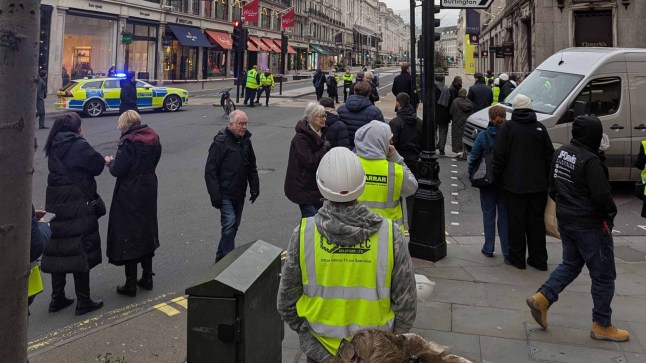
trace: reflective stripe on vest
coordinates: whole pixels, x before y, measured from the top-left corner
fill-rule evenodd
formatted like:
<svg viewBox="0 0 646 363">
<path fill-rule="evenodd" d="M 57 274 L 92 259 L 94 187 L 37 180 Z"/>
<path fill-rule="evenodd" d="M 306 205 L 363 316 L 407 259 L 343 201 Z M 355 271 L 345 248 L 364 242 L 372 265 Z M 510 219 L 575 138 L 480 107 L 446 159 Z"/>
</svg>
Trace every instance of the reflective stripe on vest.
<svg viewBox="0 0 646 363">
<path fill-rule="evenodd" d="M 494 85 L 493 88 L 493 100 L 492 105 L 494 105 L 498 104 L 499 97 L 500 91 L 500 87 Z"/>
<path fill-rule="evenodd" d="M 253 69 L 247 72 L 246 85 L 247 88 L 255 89 L 258 88 L 258 84 L 256 79 L 257 71 Z"/>
<path fill-rule="evenodd" d="M 342 80 L 343 78 L 344 84 L 344 85 L 348 85 L 352 83 L 353 77 L 353 75 L 351 74 L 344 74 Z"/>
<path fill-rule="evenodd" d="M 384 159 L 372 160 L 366 159 L 359 157 L 364 169 L 366 176 L 366 182 L 363 194 L 357 199 L 371 210 L 387 218 L 391 219 L 400 226 L 403 232 L 403 214 L 400 197 L 403 180 L 403 167 L 398 164 L 390 162 Z"/>
<path fill-rule="evenodd" d="M 313 217 L 302 219 L 300 230 L 300 262 L 303 285 L 303 293 L 296 305 L 298 315 L 306 319 L 311 333 L 331 354 L 335 355 L 341 340 L 350 337 L 358 330 L 374 328 L 384 330 L 392 330 L 394 319 L 394 313 L 391 308 L 390 296 L 392 273 L 394 264 L 393 249 L 393 221 L 384 218 L 378 231 L 366 240 L 353 246 L 342 246 L 333 243 L 319 233 Z"/>
<path fill-rule="evenodd" d="M 260 75 L 260 82 L 261 86 L 273 86 L 274 84 L 274 82 L 273 75 L 265 76 L 264 72 L 263 74 Z"/>
</svg>

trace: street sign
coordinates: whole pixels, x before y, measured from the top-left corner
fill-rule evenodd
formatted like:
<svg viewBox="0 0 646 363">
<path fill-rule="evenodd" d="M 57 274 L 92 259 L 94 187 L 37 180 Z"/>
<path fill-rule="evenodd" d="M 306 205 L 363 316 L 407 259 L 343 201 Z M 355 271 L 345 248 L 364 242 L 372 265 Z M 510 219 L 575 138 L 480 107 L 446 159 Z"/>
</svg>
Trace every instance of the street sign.
<svg viewBox="0 0 646 363">
<path fill-rule="evenodd" d="M 462 9 L 485 9 L 489 8 L 491 4 L 494 0 L 441 0 L 441 8 Z"/>
</svg>

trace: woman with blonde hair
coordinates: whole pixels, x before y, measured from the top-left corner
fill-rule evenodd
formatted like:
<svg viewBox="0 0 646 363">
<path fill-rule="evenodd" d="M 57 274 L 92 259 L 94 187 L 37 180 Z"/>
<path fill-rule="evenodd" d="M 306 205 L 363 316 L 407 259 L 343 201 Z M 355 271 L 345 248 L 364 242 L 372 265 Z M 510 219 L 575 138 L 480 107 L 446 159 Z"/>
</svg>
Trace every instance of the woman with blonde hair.
<svg viewBox="0 0 646 363">
<path fill-rule="evenodd" d="M 110 210 L 107 240 L 107 255 L 109 263 L 119 266 L 125 266 L 126 283 L 122 286 L 117 287 L 117 292 L 123 295 L 135 297 L 138 286 L 150 291 L 153 287 L 152 259 L 155 250 L 159 247 L 157 209 L 157 196 L 158 182 L 155 170 L 160 158 L 162 149 L 158 135 L 153 129 L 141 122 L 141 117 L 136 111 L 128 110 L 119 117 L 118 128 L 121 132 L 116 156 L 108 159 L 110 173 L 117 178 Z M 137 280 L 137 263 L 141 263 L 143 271 L 141 279 Z"/>
<path fill-rule="evenodd" d="M 496 224 L 496 211 L 498 215 L 497 220 L 498 230 L 502 252 L 506 259 L 509 252 L 508 233 L 508 223 L 507 208 L 504 199 L 504 194 L 503 190 L 495 184 L 489 186 L 480 188 L 480 199 L 483 218 L 485 241 L 481 253 L 487 257 L 494 257 Z M 506 110 L 500 106 L 494 106 L 489 109 L 489 123 L 485 132 L 479 132 L 475 140 L 468 162 L 468 174 L 472 176 L 475 171 L 477 162 L 488 152 L 493 152 L 497 129 L 506 121 Z"/>
<path fill-rule="evenodd" d="M 316 102 L 310 102 L 306 106 L 303 118 L 297 122 L 295 129 L 296 133 L 291 142 L 284 187 L 285 194 L 290 201 L 299 205 L 303 218 L 314 216 L 323 203 L 316 181 L 316 171 L 321 160 L 327 151 L 332 148 L 331 143 L 324 138 L 327 131 L 325 108 Z"/>
</svg>

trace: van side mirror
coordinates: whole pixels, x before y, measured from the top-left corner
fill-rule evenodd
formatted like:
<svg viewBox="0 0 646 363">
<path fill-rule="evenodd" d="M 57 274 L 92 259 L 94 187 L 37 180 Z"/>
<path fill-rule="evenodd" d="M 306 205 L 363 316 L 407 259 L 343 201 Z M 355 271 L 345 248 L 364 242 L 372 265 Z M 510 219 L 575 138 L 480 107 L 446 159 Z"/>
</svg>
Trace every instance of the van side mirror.
<svg viewBox="0 0 646 363">
<path fill-rule="evenodd" d="M 585 115 L 587 112 L 587 102 L 583 101 L 575 101 L 574 106 L 574 115 L 573 113 L 574 118 Z"/>
</svg>

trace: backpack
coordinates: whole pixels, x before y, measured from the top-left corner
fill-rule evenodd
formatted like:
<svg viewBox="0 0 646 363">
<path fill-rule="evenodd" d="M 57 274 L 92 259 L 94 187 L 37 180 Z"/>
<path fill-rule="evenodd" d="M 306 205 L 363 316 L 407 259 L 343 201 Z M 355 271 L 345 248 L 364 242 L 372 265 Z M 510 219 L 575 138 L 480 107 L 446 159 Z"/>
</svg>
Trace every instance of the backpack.
<svg viewBox="0 0 646 363">
<path fill-rule="evenodd" d="M 327 79 L 327 87 L 331 89 L 336 87 L 335 80 L 333 76 L 329 76 Z"/>
<path fill-rule="evenodd" d="M 487 148 L 482 155 L 476 162 L 473 175 L 470 175 L 469 178 L 473 187 L 480 188 L 492 186 L 494 184 L 493 167 L 493 148 L 490 141 L 490 137 L 485 129 L 485 136 L 486 144 Z"/>
</svg>

